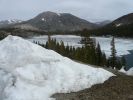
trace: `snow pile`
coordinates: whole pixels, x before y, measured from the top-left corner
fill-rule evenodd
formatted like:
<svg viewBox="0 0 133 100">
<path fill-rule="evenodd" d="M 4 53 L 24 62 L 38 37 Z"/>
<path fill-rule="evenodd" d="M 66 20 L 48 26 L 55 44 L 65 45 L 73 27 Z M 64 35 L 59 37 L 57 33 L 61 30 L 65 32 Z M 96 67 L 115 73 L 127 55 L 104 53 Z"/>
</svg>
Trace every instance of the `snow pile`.
<svg viewBox="0 0 133 100">
<path fill-rule="evenodd" d="M 124 70 L 124 68 L 120 69 L 119 71 L 126 74 L 126 75 L 133 76 L 133 67 L 131 68 L 127 71 Z"/>
<path fill-rule="evenodd" d="M 119 71 L 119 72 L 126 73 L 125 69 L 124 68 L 123 66 Z"/>
<path fill-rule="evenodd" d="M 133 76 L 133 67 L 129 69 L 126 73 L 127 75 L 132 76 Z"/>
<path fill-rule="evenodd" d="M 21 38 L 16 36 L 8 36 L 8 37 L 1 41 L 0 44 L 0 53 L 1 51 L 0 60 L 0 100 L 51 100 L 50 96 L 55 93 L 64 93 L 68 92 L 81 90 L 87 88 L 88 88 L 95 84 L 102 83 L 110 77 L 114 75 L 113 74 L 103 69 L 99 68 L 93 68 L 93 67 L 82 64 L 77 63 L 67 58 L 62 56 L 55 52 L 54 51 L 45 49 L 39 46 Z"/>
</svg>

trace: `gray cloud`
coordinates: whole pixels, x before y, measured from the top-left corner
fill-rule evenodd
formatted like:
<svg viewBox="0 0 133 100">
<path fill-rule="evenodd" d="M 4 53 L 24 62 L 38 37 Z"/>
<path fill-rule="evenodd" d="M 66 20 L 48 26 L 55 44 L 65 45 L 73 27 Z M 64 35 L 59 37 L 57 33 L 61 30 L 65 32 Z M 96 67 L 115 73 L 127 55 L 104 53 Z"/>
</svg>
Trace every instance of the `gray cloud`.
<svg viewBox="0 0 133 100">
<path fill-rule="evenodd" d="M 108 20 L 106 19 L 112 20 L 116 19 L 116 18 L 129 13 L 133 12 L 133 1 L 131 0 L 0 0 L 0 20 L 11 19 L 19 19 L 26 20 L 31 18 L 44 11 L 51 11 L 61 13 L 59 12 L 64 12 L 71 13 L 77 16 L 85 19 L 91 21 L 95 21 Z"/>
</svg>

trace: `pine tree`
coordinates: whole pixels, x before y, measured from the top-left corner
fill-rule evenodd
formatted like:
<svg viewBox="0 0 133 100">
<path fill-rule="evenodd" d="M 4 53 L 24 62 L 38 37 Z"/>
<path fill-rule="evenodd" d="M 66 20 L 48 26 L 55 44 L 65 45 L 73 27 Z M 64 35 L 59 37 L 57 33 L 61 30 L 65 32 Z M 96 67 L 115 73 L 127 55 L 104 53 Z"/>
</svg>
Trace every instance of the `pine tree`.
<svg viewBox="0 0 133 100">
<path fill-rule="evenodd" d="M 111 43 L 111 57 L 110 61 L 111 59 L 110 63 L 111 61 L 111 66 L 112 68 L 117 67 L 116 64 L 117 59 L 116 56 L 116 52 L 117 54 L 115 47 L 115 38 L 113 36 Z"/>
<path fill-rule="evenodd" d="M 48 42 L 47 40 L 48 44 L 47 42 L 46 46 L 48 49 L 52 49 L 51 42 L 52 41 L 50 35 L 48 35 Z"/>
<path fill-rule="evenodd" d="M 100 46 L 100 44 L 98 42 L 96 49 L 96 53 L 97 59 L 96 58 L 97 61 L 96 63 L 99 67 L 102 63 L 102 54 Z"/>
<path fill-rule="evenodd" d="M 63 55 L 65 55 L 65 49 L 64 42 L 62 40 L 60 43 L 60 53 Z"/>
<path fill-rule="evenodd" d="M 102 66 L 106 66 L 107 62 L 106 55 L 105 53 L 102 53 Z"/>
</svg>

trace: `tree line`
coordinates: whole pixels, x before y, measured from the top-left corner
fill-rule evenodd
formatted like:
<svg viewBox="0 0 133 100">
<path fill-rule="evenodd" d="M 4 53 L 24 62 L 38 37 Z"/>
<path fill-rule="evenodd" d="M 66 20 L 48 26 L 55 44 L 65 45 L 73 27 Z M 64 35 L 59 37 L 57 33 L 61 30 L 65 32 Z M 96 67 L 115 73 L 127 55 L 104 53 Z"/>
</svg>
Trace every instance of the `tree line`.
<svg viewBox="0 0 133 100">
<path fill-rule="evenodd" d="M 47 40 L 46 44 L 41 44 L 37 42 L 33 42 L 37 44 L 38 44 L 43 47 L 47 49 L 51 49 L 62 55 L 77 61 L 82 62 L 88 64 L 100 66 L 105 67 L 109 67 L 119 69 L 123 66 L 125 66 L 125 59 L 123 56 L 121 59 L 116 57 L 116 53 L 115 46 L 114 38 L 113 38 L 111 43 L 112 47 L 111 49 L 112 53 L 111 52 L 111 57 L 108 57 L 108 59 L 103 51 L 102 51 L 99 43 L 96 43 L 96 40 L 89 37 L 91 36 L 87 35 L 86 36 L 82 38 L 81 43 L 84 45 L 81 47 L 77 47 L 77 48 L 70 46 L 69 45 L 65 46 L 63 41 L 59 42 L 56 41 L 56 39 L 51 39 L 50 35 L 49 37 L 48 35 L 48 42 Z"/>
</svg>

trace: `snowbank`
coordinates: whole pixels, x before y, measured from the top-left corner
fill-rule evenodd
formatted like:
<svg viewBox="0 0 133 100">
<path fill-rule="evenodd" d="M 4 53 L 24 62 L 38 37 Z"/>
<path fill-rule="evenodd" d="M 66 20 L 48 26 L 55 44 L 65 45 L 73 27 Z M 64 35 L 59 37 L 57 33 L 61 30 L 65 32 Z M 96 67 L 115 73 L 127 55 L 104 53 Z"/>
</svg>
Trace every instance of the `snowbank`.
<svg viewBox="0 0 133 100">
<path fill-rule="evenodd" d="M 55 52 L 54 51 L 45 49 L 39 46 L 21 38 L 16 36 L 8 36 L 8 37 L 1 41 L 0 44 L 0 53 L 1 51 L 0 58 L 0 100 L 51 100 L 50 96 L 55 93 L 63 93 L 82 90 L 83 89 L 88 88 L 95 84 L 102 83 L 110 77 L 114 75 L 113 74 L 101 68 L 93 68 L 93 67 L 82 64 L 77 63 L 67 58 L 62 56 Z"/>
<path fill-rule="evenodd" d="M 126 73 L 128 75 L 133 76 L 133 67 L 129 69 Z"/>
<path fill-rule="evenodd" d="M 126 70 L 123 68 L 126 66 L 123 66 L 119 71 L 119 72 L 126 73 Z"/>
<path fill-rule="evenodd" d="M 126 74 L 126 75 L 133 76 L 133 67 L 131 68 L 127 71 L 123 70 L 125 69 L 123 68 L 120 70 L 119 71 Z"/>
</svg>

